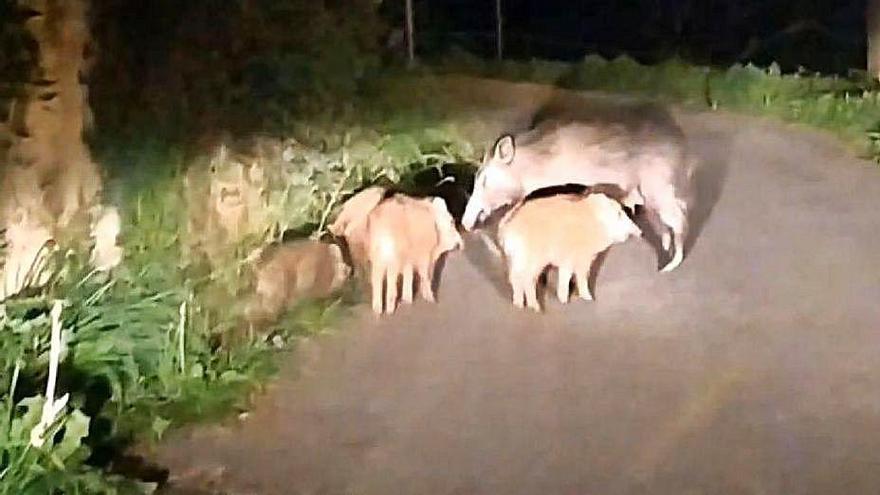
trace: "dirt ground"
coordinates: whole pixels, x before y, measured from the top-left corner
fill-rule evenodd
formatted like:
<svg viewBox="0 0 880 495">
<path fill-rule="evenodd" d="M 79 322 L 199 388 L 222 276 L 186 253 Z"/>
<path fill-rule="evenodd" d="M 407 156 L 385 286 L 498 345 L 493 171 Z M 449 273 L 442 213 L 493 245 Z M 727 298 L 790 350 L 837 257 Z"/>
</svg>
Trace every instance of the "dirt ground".
<svg viewBox="0 0 880 495">
<path fill-rule="evenodd" d="M 817 132 L 719 112 L 694 114 L 675 112 L 699 158 L 693 241 L 679 270 L 659 274 L 657 254 L 645 240 L 633 240 L 610 251 L 597 278 L 596 302 L 548 303 L 545 315 L 528 314 L 511 306 L 500 265 L 475 237 L 446 261 L 436 305 L 419 302 L 379 321 L 364 306 L 340 333 L 304 345 L 246 420 L 234 425 L 195 428 L 175 433 L 155 454 L 179 486 L 217 486 L 222 493 L 297 494 L 873 494 L 880 493 L 880 177 L 879 167 L 855 157 L 832 139 Z M 473 108 L 474 127 L 488 136 L 523 123 L 548 92 L 546 87 L 454 79 L 446 90 Z"/>
</svg>

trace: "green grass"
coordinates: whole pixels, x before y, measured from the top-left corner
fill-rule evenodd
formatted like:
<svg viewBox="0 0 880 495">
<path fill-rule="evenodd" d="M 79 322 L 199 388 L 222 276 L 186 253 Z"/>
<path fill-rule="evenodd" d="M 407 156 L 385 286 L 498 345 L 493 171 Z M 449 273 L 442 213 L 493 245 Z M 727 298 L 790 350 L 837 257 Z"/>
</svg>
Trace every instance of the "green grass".
<svg viewBox="0 0 880 495">
<path fill-rule="evenodd" d="M 880 160 L 880 89 L 862 78 L 840 78 L 808 73 L 782 74 L 777 67 L 761 68 L 750 65 L 736 65 L 726 69 L 698 67 L 674 60 L 651 66 L 642 65 L 627 56 L 609 60 L 590 55 L 577 64 L 536 60 L 526 62 L 504 61 L 483 61 L 462 52 L 456 52 L 428 68 L 428 72 L 444 74 L 463 74 L 511 80 L 554 84 L 564 88 L 636 94 L 693 108 L 725 109 L 750 114 L 774 117 L 785 121 L 804 124 L 835 133 L 865 156 Z"/>
</svg>

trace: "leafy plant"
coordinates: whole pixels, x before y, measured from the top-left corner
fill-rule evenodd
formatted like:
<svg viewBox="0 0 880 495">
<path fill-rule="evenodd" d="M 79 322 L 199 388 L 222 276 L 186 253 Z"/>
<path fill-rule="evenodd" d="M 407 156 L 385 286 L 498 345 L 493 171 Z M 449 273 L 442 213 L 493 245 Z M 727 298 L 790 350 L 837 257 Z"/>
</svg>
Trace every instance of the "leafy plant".
<svg viewBox="0 0 880 495">
<path fill-rule="evenodd" d="M 221 264 L 206 268 L 198 254 L 184 251 L 188 212 L 183 171 L 199 162 L 209 150 L 186 153 L 159 133 L 130 138 L 120 135 L 95 136 L 96 155 L 109 171 L 106 199 L 118 206 L 123 217 L 121 239 L 126 256 L 111 273 L 93 272 L 86 263 L 87 253 L 67 252 L 51 284 L 32 294 L 4 301 L 0 326 L 0 376 L 16 377 L 0 384 L 0 473 L 0 494 L 36 492 L 93 493 L 129 492 L 151 488 L 107 473 L 114 454 L 133 441 L 156 440 L 186 421 L 203 420 L 247 408 L 247 394 L 274 373 L 274 356 L 304 336 L 326 331 L 337 323 L 356 296 L 351 289 L 328 301 L 307 301 L 290 311 L 263 335 L 249 335 L 238 316 L 237 303 L 248 289 L 248 254 L 256 247 L 289 231 L 320 236 L 344 200 L 361 187 L 376 182 L 394 182 L 423 169 L 472 158 L 473 146 L 448 116 L 438 120 L 436 108 L 402 106 L 391 98 L 370 97 L 287 121 L 284 134 L 292 146 L 268 164 L 264 194 L 265 232 L 230 246 Z M 50 364 L 52 305 L 64 300 L 64 310 L 58 317 L 61 344 L 58 388 L 69 397 L 65 410 L 48 429 L 45 442 L 38 450 L 30 444 L 30 433 L 40 422 Z"/>
<path fill-rule="evenodd" d="M 68 407 L 68 393 L 56 398 L 55 389 L 62 354 L 67 354 L 68 347 L 62 338 L 61 301 L 56 301 L 50 318 L 49 313 L 29 310 L 22 315 L 19 310 L 31 305 L 31 301 L 8 301 L 0 306 L 0 336 L 2 340 L 2 369 L 12 378 L 0 388 L 0 464 L 0 494 L 50 493 L 149 493 L 156 489 L 154 485 L 129 481 L 117 476 L 105 476 L 85 463 L 90 453 L 84 441 L 89 433 L 90 419 L 79 406 Z M 48 360 L 48 380 L 46 392 L 21 398 L 20 381 L 31 380 L 42 376 L 42 371 L 33 365 Z"/>
<path fill-rule="evenodd" d="M 832 131 L 874 159 L 880 161 L 876 136 L 880 113 L 880 95 L 873 86 L 858 78 L 848 79 L 799 71 L 785 75 L 775 63 L 763 69 L 750 64 L 734 65 L 726 69 L 694 66 L 675 59 L 654 65 L 643 65 L 626 56 L 608 60 L 592 54 L 579 63 L 534 61 L 526 62 L 484 62 L 459 54 L 441 61 L 434 70 L 440 73 L 464 73 L 519 81 L 552 82 L 567 88 L 632 93 L 697 107 L 719 108 L 771 116 Z"/>
</svg>

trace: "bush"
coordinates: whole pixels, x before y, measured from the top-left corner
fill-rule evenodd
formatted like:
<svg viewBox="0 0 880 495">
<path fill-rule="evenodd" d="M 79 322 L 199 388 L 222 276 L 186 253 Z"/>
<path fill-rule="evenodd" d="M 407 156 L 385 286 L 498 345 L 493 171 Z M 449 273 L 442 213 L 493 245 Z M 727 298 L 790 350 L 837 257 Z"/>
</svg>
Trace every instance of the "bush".
<svg viewBox="0 0 880 495">
<path fill-rule="evenodd" d="M 624 55 L 609 61 L 597 56 L 588 56 L 580 63 L 534 61 L 528 62 L 482 62 L 459 53 L 440 62 L 434 69 L 441 73 L 460 73 L 519 81 L 552 82 L 569 89 L 632 93 L 695 107 L 719 108 L 771 116 L 832 131 L 874 159 L 880 159 L 880 96 L 875 87 L 859 79 L 848 79 L 801 72 L 783 74 L 775 64 L 765 69 L 750 65 L 735 65 L 726 69 L 693 66 L 674 59 L 655 65 L 643 65 Z"/>
</svg>

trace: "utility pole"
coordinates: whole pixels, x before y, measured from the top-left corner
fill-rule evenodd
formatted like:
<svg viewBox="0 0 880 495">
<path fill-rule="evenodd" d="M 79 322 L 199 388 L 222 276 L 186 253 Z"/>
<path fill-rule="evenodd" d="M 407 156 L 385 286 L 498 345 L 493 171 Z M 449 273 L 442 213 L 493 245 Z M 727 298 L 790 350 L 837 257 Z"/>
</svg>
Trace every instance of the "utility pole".
<svg viewBox="0 0 880 495">
<path fill-rule="evenodd" d="M 870 77 L 875 80 L 880 78 L 880 0 L 868 0 L 865 14 L 866 20 L 867 46 L 867 70 Z"/>
<path fill-rule="evenodd" d="M 414 65 L 414 31 L 413 8 L 412 0 L 405 0 L 406 31 L 406 35 L 408 56 L 408 64 L 410 68 Z"/>
<path fill-rule="evenodd" d="M 496 0 L 495 4 L 496 8 L 496 56 L 499 61 L 503 59 L 503 28 L 502 5 L 502 0 Z"/>
</svg>

